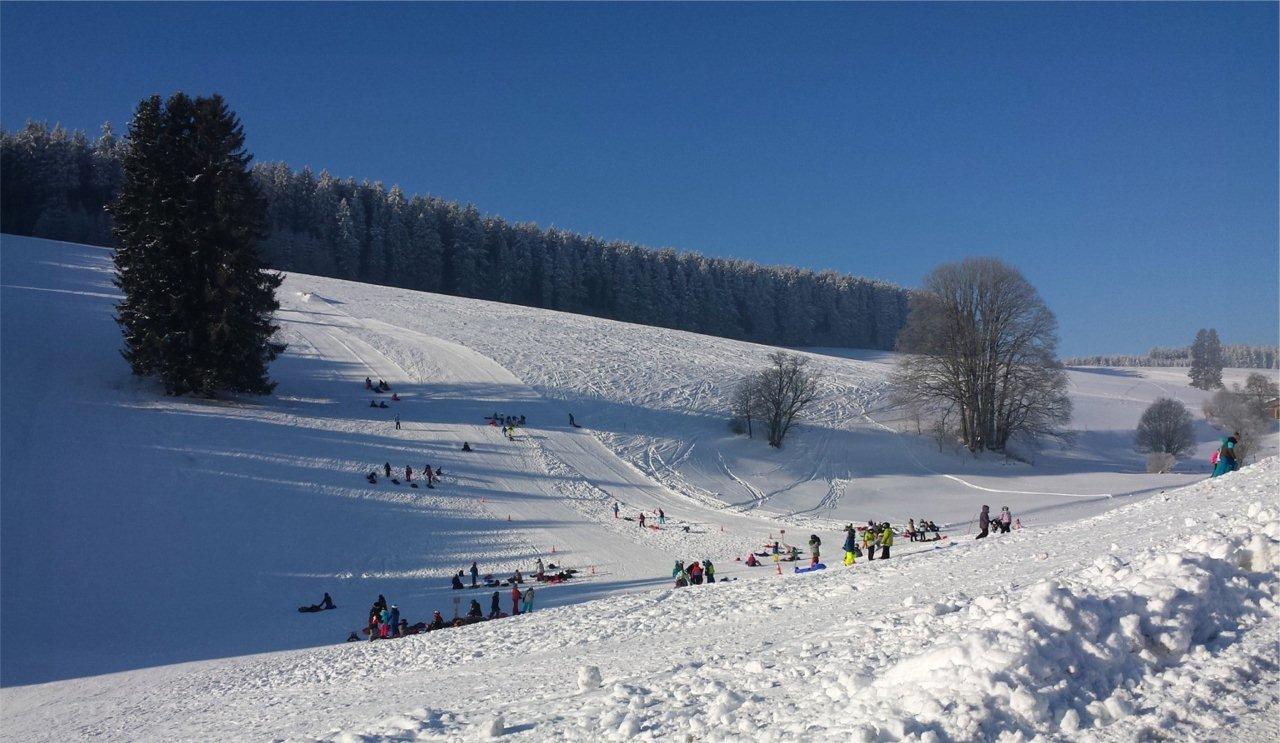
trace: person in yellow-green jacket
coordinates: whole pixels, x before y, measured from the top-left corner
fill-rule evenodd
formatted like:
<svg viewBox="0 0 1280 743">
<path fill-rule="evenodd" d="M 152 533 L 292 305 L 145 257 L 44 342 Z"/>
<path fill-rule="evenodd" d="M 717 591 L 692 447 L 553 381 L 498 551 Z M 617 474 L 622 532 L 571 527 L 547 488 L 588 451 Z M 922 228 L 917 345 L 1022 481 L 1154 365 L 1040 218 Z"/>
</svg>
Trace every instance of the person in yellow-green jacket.
<svg viewBox="0 0 1280 743">
<path fill-rule="evenodd" d="M 863 536 L 864 548 L 867 554 L 868 560 L 875 560 L 875 548 L 877 536 L 875 530 L 869 525 L 863 532 Z"/>
<path fill-rule="evenodd" d="M 888 522 L 884 522 L 882 526 L 879 542 L 882 548 L 881 559 L 889 559 L 890 555 L 890 549 L 893 543 L 893 530 Z"/>
</svg>

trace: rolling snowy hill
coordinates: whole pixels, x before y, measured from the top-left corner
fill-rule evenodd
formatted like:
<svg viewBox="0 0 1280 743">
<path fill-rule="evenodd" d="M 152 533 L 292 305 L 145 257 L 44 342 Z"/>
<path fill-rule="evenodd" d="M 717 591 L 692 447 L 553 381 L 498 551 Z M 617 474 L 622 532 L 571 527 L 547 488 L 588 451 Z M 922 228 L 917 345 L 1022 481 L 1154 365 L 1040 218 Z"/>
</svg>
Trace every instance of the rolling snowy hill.
<svg viewBox="0 0 1280 743">
<path fill-rule="evenodd" d="M 163 398 L 152 383 L 131 377 L 119 354 L 109 251 L 4 235 L 1 245 L 0 558 L 1 679 L 7 688 L 3 693 L 6 739 L 308 736 L 355 732 L 394 737 L 470 735 L 492 711 L 534 739 L 593 730 L 754 738 L 771 715 L 779 740 L 802 734 L 803 687 L 876 722 L 920 715 L 894 694 L 854 694 L 869 674 L 911 682 L 908 660 L 953 620 L 1044 608 L 1027 587 L 1047 577 L 1089 584 L 1089 562 L 1101 554 L 1125 562 L 1211 528 L 1239 550 L 1268 550 L 1245 539 L 1275 512 L 1248 508 L 1276 484 L 1273 466 L 1162 499 L 1142 497 L 1200 480 L 1216 432 L 1198 423 L 1202 451 L 1177 474 L 1148 476 L 1129 443 L 1138 415 L 1155 396 L 1175 395 L 1197 411 L 1202 397 L 1171 369 L 1072 371 L 1076 439 L 1036 454 L 1033 465 L 942 450 L 885 411 L 881 398 L 893 356 L 829 351 L 815 356 L 828 376 L 820 406 L 780 452 L 727 431 L 727 391 L 773 348 L 535 309 L 294 275 L 282 287 L 280 321 L 290 349 L 271 369 L 280 384 L 273 396 L 213 401 Z M 540 591 L 534 616 L 390 643 L 238 659 L 229 657 L 341 642 L 379 592 L 391 598 L 412 622 L 454 607 L 447 576 L 471 564 L 504 577 L 538 557 L 581 569 L 582 579 Z M 799 543 L 815 531 L 834 552 L 842 523 L 912 518 L 949 523 L 952 547 L 900 544 L 891 563 L 778 581 L 733 562 L 772 536 Z M 1010 695 L 1004 712 L 925 730 L 978 738 L 995 725 L 1032 731 L 1071 707 L 1084 725 L 1103 715 L 1056 696 L 1038 711 Z M 980 504 L 1010 505 L 1028 529 L 989 544 L 959 542 Z M 715 558 L 723 577 L 751 578 L 698 593 L 664 590 L 675 559 Z M 1258 606 L 1249 616 L 1274 632 L 1274 610 L 1255 564 L 1237 587 L 1223 566 L 1221 590 Z M 447 477 L 433 490 L 363 480 L 380 464 L 444 467 Z M 386 379 L 402 399 L 385 410 L 370 408 L 363 378 Z M 512 442 L 483 420 L 492 413 L 525 415 L 529 423 Z M 592 662 L 605 671 L 606 691 L 578 692 L 577 667 Z M 656 531 L 613 516 L 615 501 L 626 517 L 663 508 L 669 522 Z M 34 613 L 59 615 L 70 630 L 50 638 L 29 627 Z M 1194 641 L 1213 660 L 1254 646 L 1253 632 L 1217 647 Z M 1217 617 L 1213 606 L 1195 609 L 1213 635 L 1249 612 Z M 653 700 L 688 692 L 703 702 L 665 711 Z M 298 614 L 328 590 L 338 611 Z M 933 662 L 985 668 L 960 650 Z M 1185 558 L 1191 563 L 1227 559 L 1215 545 Z M 1157 526 L 1136 530 L 1111 516 L 1122 512 Z M 1201 511 L 1198 529 L 1184 523 L 1183 511 Z M 902 606 L 910 595 L 935 614 Z M 917 704 L 943 704 L 952 689 Z M 252 711 L 270 699 L 278 712 Z M 489 591 L 465 591 L 487 604 Z"/>
</svg>

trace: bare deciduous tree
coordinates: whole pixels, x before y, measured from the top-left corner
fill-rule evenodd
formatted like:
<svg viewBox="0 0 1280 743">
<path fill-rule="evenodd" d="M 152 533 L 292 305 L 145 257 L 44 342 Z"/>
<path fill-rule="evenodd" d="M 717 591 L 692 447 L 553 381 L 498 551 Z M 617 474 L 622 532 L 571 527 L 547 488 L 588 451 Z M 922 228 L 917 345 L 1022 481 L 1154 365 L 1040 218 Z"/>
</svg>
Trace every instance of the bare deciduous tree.
<svg viewBox="0 0 1280 743">
<path fill-rule="evenodd" d="M 908 321 L 897 341 L 899 350 L 911 354 L 902 360 L 895 382 L 898 399 L 917 399 L 955 411 L 961 440 L 971 450 L 1004 451 L 1014 433 L 1035 437 L 1061 434 L 1060 426 L 1070 419 L 1071 403 L 1066 393 L 1066 375 L 1056 357 L 1056 319 L 1035 290 L 1018 271 L 993 258 L 972 258 L 938 267 L 926 277 L 923 290 L 912 297 Z"/>
<path fill-rule="evenodd" d="M 755 402 L 754 410 L 766 425 L 769 445 L 779 447 L 796 420 L 817 395 L 820 378 L 820 373 L 812 367 L 810 359 L 793 354 L 779 351 L 769 355 L 770 365 L 753 376 L 754 381 L 751 385 Z"/>
<path fill-rule="evenodd" d="M 753 438 L 753 422 L 760 417 L 761 412 L 759 387 L 760 379 L 759 373 L 754 373 L 742 379 L 733 390 L 730 402 L 736 431 L 740 433 L 745 431 L 749 438 Z"/>
<path fill-rule="evenodd" d="M 1219 389 L 1203 407 L 1204 414 L 1212 423 L 1230 433 L 1238 435 L 1235 451 L 1240 461 L 1244 461 L 1263 437 L 1274 428 L 1266 397 L 1274 388 L 1273 383 L 1261 374 L 1251 375 L 1243 390 L 1238 384 L 1231 389 Z"/>
<path fill-rule="evenodd" d="M 1181 402 L 1170 398 L 1159 398 L 1149 406 L 1140 419 L 1135 434 L 1135 444 L 1138 451 L 1153 454 L 1161 453 L 1169 455 L 1176 459 L 1190 452 L 1195 446 L 1192 415 Z"/>
</svg>

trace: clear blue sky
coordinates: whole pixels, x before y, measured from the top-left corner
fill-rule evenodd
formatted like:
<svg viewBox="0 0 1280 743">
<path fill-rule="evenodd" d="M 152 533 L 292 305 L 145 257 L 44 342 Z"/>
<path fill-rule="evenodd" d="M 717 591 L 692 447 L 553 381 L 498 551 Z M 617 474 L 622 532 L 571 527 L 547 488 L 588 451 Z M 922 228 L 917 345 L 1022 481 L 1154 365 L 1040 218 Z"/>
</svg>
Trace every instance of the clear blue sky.
<svg viewBox="0 0 1280 743">
<path fill-rule="evenodd" d="M 1000 257 L 1023 269 L 1060 317 L 1064 354 L 1144 351 L 1152 345 L 1183 345 L 1201 326 L 1217 326 L 1227 342 L 1275 343 L 1278 335 L 1277 194 L 1277 4 L 979 4 L 661 5 L 31 4 L 0 4 L 0 118 L 10 130 L 33 118 L 94 130 L 106 119 L 123 128 L 137 100 L 153 92 L 222 93 L 243 119 L 254 155 L 475 203 L 485 212 L 645 244 L 872 276 L 912 286 L 935 264 L 975 253 Z"/>
</svg>

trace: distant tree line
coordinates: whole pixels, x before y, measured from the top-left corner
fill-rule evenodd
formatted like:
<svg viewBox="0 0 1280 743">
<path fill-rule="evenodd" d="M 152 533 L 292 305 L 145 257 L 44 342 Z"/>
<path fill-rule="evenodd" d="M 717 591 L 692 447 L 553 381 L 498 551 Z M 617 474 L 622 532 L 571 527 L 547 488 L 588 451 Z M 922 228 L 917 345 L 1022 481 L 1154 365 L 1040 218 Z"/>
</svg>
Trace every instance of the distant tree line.
<svg viewBox="0 0 1280 743">
<path fill-rule="evenodd" d="M 1171 367 L 1192 367 L 1192 346 L 1176 348 L 1152 348 L 1146 355 L 1105 355 L 1072 357 L 1062 360 L 1066 366 Z M 1239 344 L 1220 345 L 1221 358 L 1224 366 L 1232 368 L 1277 368 L 1280 364 L 1280 347 Z"/>
<path fill-rule="evenodd" d="M 252 173 L 267 203 L 267 232 L 260 249 L 268 265 L 277 269 L 527 305 L 778 345 L 892 349 L 908 313 L 908 291 L 887 283 L 828 271 L 819 272 L 649 248 L 484 216 L 474 207 L 429 196 L 407 195 L 397 187 L 294 170 L 281 162 L 255 165 Z M 33 122 L 17 132 L 0 131 L 0 229 L 10 233 L 105 245 L 111 244 L 111 223 L 103 207 L 113 199 L 121 181 L 121 163 L 129 144 L 106 128 L 93 142 L 83 134 Z"/>
</svg>

